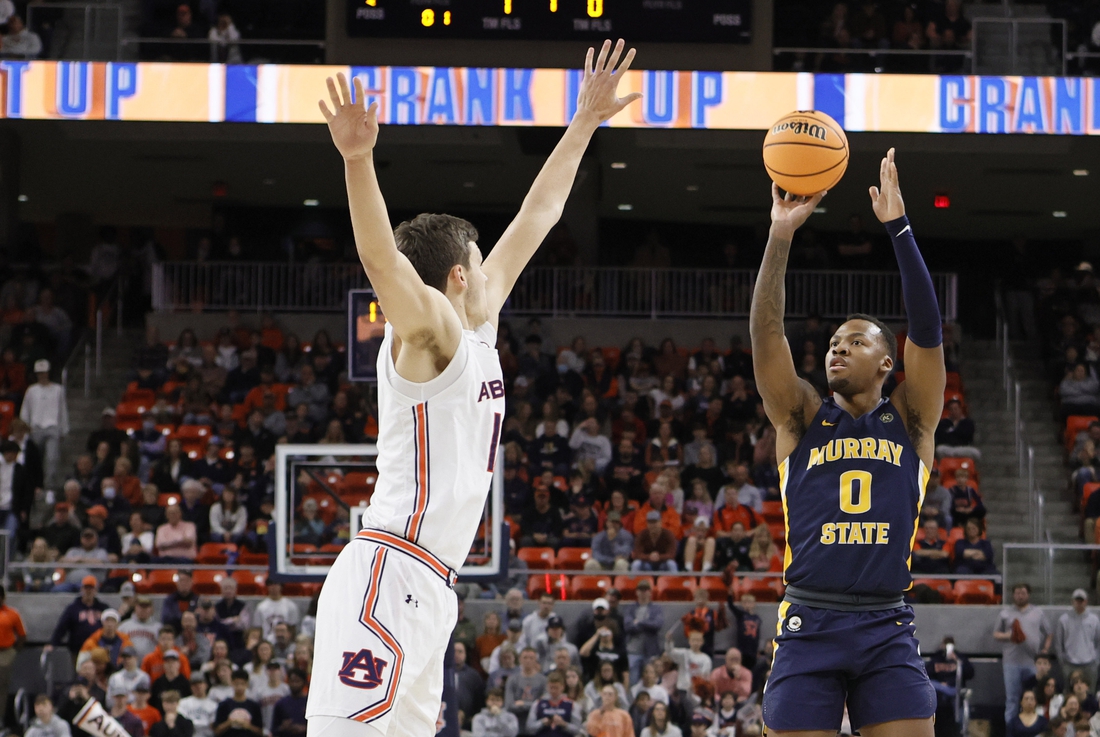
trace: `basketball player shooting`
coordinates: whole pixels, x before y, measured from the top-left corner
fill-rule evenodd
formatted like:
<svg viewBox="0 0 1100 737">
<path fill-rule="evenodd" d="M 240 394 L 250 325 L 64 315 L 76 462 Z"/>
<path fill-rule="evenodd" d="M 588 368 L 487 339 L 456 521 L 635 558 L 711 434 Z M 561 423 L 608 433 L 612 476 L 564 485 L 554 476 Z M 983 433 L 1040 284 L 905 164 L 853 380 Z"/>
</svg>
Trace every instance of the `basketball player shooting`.
<svg viewBox="0 0 1100 737">
<path fill-rule="evenodd" d="M 881 389 L 895 362 L 896 338 L 877 317 L 852 314 L 832 336 L 825 360 L 831 397 L 822 399 L 810 384 L 798 378 L 784 331 L 784 278 L 792 237 L 825 195 L 806 198 L 781 197 L 773 184 L 772 227 L 753 294 L 750 322 L 754 369 L 765 410 L 777 432 L 777 454 L 787 545 L 784 564 L 785 598 L 780 607 L 773 667 L 763 700 L 763 718 L 770 736 L 833 737 L 840 728 L 846 703 L 852 727 L 865 737 L 932 737 L 936 698 L 918 651 L 912 608 L 904 604 L 903 592 L 912 586 L 909 565 L 921 505 L 934 454 L 934 430 L 942 412 L 945 375 L 940 315 L 931 277 L 917 247 L 905 212 L 892 148 L 880 164 L 880 187 L 870 187 L 873 210 L 891 238 L 901 276 L 908 326 L 904 381 L 884 400 Z"/>
<path fill-rule="evenodd" d="M 344 159 L 351 219 L 359 256 L 388 320 L 378 359 L 379 428 L 376 489 L 363 518 L 363 530 L 341 551 L 328 575 L 319 599 L 315 654 L 307 712 L 309 737 L 434 736 L 441 705 L 444 654 L 457 617 L 457 599 L 451 587 L 473 541 L 490 487 L 505 408 L 503 375 L 495 346 L 498 315 L 516 280 L 562 213 L 582 157 L 596 128 L 641 96 L 635 93 L 618 98 L 617 87 L 636 54 L 619 43 L 588 51 L 575 116 L 535 180 L 516 217 L 483 263 L 473 225 L 449 215 L 423 214 L 393 230 L 374 170 L 373 154 L 379 132 L 377 102 L 367 107 L 361 80 L 354 79 L 354 98 L 344 75 L 327 81 L 332 108 L 319 102 L 334 143 Z"/>
</svg>

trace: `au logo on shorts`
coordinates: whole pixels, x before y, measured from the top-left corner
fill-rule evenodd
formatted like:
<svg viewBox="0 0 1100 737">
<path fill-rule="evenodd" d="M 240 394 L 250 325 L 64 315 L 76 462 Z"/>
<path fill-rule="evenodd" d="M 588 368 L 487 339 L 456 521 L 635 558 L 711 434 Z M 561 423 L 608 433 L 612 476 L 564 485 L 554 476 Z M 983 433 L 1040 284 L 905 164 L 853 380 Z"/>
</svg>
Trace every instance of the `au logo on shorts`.
<svg viewBox="0 0 1100 737">
<path fill-rule="evenodd" d="M 372 651 L 363 649 L 356 652 L 343 652 L 343 665 L 338 674 L 340 681 L 344 684 L 355 688 L 366 689 L 373 689 L 382 684 L 383 671 L 390 663 L 380 658 L 374 657 Z"/>
<path fill-rule="evenodd" d="M 787 626 L 788 630 L 792 632 L 796 632 L 800 630 L 802 625 L 802 621 L 800 616 L 795 615 L 789 618 L 787 622 Z"/>
</svg>

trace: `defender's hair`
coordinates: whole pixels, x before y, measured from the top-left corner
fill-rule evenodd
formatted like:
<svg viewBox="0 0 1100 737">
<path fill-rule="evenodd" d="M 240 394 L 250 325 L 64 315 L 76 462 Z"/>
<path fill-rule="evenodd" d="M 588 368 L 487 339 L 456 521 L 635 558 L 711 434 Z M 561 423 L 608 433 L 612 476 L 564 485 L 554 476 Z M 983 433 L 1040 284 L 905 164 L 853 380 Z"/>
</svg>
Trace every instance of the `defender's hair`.
<svg viewBox="0 0 1100 737">
<path fill-rule="evenodd" d="M 878 327 L 881 331 L 883 340 L 885 341 L 889 355 L 892 361 L 896 362 L 897 350 L 897 341 L 896 337 L 890 328 L 878 318 L 862 313 L 855 313 L 848 315 L 845 321 L 860 320 L 866 321 L 871 323 Z"/>
<path fill-rule="evenodd" d="M 448 215 L 424 213 L 402 223 L 395 229 L 394 236 L 398 248 L 410 261 L 425 284 L 445 293 L 448 275 L 455 264 L 470 268 L 469 243 L 477 241 L 478 233 L 475 227 L 466 220 Z"/>
</svg>

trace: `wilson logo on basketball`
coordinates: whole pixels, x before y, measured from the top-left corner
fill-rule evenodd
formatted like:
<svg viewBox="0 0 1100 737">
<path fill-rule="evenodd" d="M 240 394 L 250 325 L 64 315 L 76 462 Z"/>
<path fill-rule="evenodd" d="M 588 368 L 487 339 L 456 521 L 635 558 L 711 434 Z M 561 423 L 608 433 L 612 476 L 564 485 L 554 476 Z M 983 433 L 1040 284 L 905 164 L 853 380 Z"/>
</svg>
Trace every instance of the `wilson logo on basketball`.
<svg viewBox="0 0 1100 737">
<path fill-rule="evenodd" d="M 782 122 L 776 125 L 772 130 L 773 134 L 777 134 L 790 129 L 793 134 L 806 135 L 824 141 L 827 139 L 827 130 L 824 126 L 804 121 L 799 121 Z"/>
<path fill-rule="evenodd" d="M 389 662 L 375 657 L 370 650 L 361 649 L 357 653 L 349 652 L 343 652 L 343 665 L 338 674 L 340 681 L 347 686 L 363 689 L 373 689 L 382 684 L 383 672 Z"/>
</svg>

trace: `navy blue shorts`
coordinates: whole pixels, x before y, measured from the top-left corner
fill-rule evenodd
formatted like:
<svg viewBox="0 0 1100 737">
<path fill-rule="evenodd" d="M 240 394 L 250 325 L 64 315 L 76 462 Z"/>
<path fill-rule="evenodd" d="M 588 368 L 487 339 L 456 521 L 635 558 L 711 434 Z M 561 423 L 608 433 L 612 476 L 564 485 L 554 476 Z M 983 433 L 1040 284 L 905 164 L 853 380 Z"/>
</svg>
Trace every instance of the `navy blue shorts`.
<svg viewBox="0 0 1100 737">
<path fill-rule="evenodd" d="M 780 731 L 839 730 L 846 701 L 852 729 L 896 720 L 930 718 L 936 713 L 937 699 L 918 651 L 913 622 L 914 613 L 910 606 L 880 611 L 852 612 L 816 608 L 785 602 L 780 605 L 778 630 L 772 670 L 763 697 L 763 720 L 768 729 Z"/>
</svg>

